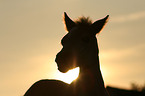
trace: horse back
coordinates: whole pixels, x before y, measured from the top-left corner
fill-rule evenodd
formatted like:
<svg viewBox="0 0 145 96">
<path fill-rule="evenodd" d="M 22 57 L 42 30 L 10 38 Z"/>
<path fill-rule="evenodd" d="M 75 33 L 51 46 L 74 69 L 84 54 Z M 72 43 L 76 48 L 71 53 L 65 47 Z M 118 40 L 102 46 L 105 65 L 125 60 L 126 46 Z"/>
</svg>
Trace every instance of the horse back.
<svg viewBox="0 0 145 96">
<path fill-rule="evenodd" d="M 61 81 L 55 80 L 42 80 L 38 81 L 31 86 L 25 94 L 24 96 L 67 96 L 65 95 L 68 89 L 69 85 Z"/>
</svg>

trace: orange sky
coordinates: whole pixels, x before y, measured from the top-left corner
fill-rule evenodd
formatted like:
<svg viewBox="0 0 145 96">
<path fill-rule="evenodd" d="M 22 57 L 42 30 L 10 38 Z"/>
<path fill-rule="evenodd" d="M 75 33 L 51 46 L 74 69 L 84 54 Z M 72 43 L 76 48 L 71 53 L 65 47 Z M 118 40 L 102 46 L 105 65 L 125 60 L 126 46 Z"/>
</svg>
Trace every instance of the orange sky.
<svg viewBox="0 0 145 96">
<path fill-rule="evenodd" d="M 66 34 L 62 20 L 63 12 L 66 11 L 70 17 L 74 19 L 82 15 L 91 17 L 93 21 L 103 17 L 109 14 L 110 15 L 110 19 L 108 23 L 105 27 L 103 31 L 98 35 L 98 40 L 100 52 L 100 58 L 101 68 L 106 85 L 110 85 L 118 87 L 129 88 L 131 83 L 135 82 L 139 84 L 144 84 L 145 80 L 145 27 L 145 6 L 144 8 L 145 0 L 123 0 L 119 1 L 111 0 L 104 0 L 100 1 L 94 0 L 34 0 L 1 0 L 0 3 L 0 67 L 0 96 L 19 96 L 23 95 L 28 88 L 36 81 L 47 78 L 58 78 L 57 76 L 58 74 L 57 67 L 54 61 L 56 55 L 62 47 L 60 43 L 61 38 Z"/>
</svg>

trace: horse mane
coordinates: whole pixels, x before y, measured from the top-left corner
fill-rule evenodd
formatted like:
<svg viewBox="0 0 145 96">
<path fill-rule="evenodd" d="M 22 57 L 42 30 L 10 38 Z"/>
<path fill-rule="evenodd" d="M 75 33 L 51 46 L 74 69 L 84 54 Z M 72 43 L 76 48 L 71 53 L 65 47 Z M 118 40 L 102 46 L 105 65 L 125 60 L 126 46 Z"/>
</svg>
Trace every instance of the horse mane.
<svg viewBox="0 0 145 96">
<path fill-rule="evenodd" d="M 92 24 L 92 20 L 88 17 L 85 17 L 83 16 L 79 18 L 74 21 L 78 27 L 79 26 L 83 27 L 90 26 Z"/>
<path fill-rule="evenodd" d="M 80 17 L 73 21 L 76 25 L 76 26 L 86 28 L 84 27 L 88 27 L 93 24 L 91 19 L 89 18 L 91 17 L 80 16 L 82 17 Z M 64 21 L 66 31 L 68 31 L 67 26 L 66 28 L 65 16 L 63 19 L 63 23 Z"/>
</svg>

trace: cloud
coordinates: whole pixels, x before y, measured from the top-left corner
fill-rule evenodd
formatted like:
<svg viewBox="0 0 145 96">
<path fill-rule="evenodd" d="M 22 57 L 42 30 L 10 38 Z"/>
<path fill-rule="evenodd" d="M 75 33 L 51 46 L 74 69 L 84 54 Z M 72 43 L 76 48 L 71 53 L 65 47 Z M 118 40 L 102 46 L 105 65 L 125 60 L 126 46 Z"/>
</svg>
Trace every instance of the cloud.
<svg viewBox="0 0 145 96">
<path fill-rule="evenodd" d="M 128 14 L 118 16 L 110 18 L 110 21 L 114 23 L 121 23 L 131 21 L 133 21 L 145 18 L 145 11 L 140 11 L 142 12 L 139 12 Z"/>
<path fill-rule="evenodd" d="M 100 53 L 100 59 L 102 59 L 102 61 L 106 63 L 111 62 L 121 62 L 121 63 L 125 62 L 129 63 L 127 62 L 132 63 L 138 63 L 136 62 L 140 63 L 139 62 L 143 64 L 143 62 L 145 62 L 144 56 L 145 58 L 145 51 L 144 53 L 145 48 L 145 44 L 140 44 L 140 45 L 132 47 L 122 49 L 122 50 L 113 49 L 111 50 L 105 50 L 101 52 Z"/>
</svg>

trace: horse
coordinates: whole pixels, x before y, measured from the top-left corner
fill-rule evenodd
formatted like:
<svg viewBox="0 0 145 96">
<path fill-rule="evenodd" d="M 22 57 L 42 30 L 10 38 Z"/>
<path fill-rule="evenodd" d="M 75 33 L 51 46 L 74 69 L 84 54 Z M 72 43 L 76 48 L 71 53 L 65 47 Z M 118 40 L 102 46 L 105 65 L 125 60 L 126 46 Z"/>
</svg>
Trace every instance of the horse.
<svg viewBox="0 0 145 96">
<path fill-rule="evenodd" d="M 82 17 L 75 21 L 71 20 L 68 15 L 64 11 L 64 21 L 66 29 L 69 32 L 62 38 L 61 43 L 63 47 L 60 52 L 56 55 L 55 61 L 58 67 L 59 71 L 64 73 L 71 69 L 78 67 L 80 68 L 79 77 L 70 84 L 64 83 L 63 81 L 55 80 L 48 80 L 50 79 L 41 80 L 33 84 L 24 95 L 25 96 L 109 96 L 109 95 L 105 88 L 103 79 L 101 74 L 99 62 L 99 49 L 98 47 L 96 34 L 98 34 L 103 28 L 106 23 L 107 23 L 109 15 L 92 23 L 92 19 L 91 21 L 89 17 Z"/>
</svg>

